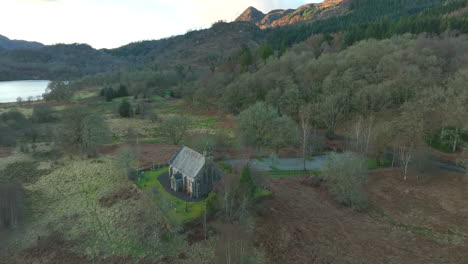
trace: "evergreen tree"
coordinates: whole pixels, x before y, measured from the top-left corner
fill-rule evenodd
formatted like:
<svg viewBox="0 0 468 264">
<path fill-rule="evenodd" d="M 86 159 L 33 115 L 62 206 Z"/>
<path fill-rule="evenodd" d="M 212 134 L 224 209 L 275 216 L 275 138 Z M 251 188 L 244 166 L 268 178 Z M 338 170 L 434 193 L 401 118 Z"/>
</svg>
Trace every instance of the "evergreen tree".
<svg viewBox="0 0 468 264">
<path fill-rule="evenodd" d="M 119 88 L 116 95 L 118 96 L 116 97 L 124 97 L 129 96 L 129 94 L 127 90 L 126 86 L 125 86 L 121 84 L 119 87 Z"/>
<path fill-rule="evenodd" d="M 123 100 L 120 105 L 118 110 L 121 117 L 131 117 L 132 113 L 131 112 L 131 105 L 127 100 Z"/>
</svg>

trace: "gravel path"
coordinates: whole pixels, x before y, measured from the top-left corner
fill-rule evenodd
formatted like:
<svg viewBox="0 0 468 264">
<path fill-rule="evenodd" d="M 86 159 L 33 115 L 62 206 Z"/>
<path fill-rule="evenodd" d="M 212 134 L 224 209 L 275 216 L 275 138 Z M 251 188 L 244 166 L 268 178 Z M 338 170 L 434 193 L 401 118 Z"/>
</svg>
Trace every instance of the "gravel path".
<svg viewBox="0 0 468 264">
<path fill-rule="evenodd" d="M 250 166 L 255 169 L 268 171 L 274 169 L 293 171 L 296 170 L 304 170 L 303 159 L 301 158 L 279 158 L 273 161 L 269 158 L 265 158 L 263 159 L 256 159 L 250 161 Z M 319 156 L 315 156 L 312 160 L 306 160 L 306 166 L 307 170 L 323 170 L 330 155 L 323 155 Z M 463 168 L 451 164 L 435 161 L 436 165 L 441 168 L 445 170 L 464 173 L 467 171 Z M 247 162 L 247 160 L 229 160 L 225 162 L 233 166 Z"/>
</svg>

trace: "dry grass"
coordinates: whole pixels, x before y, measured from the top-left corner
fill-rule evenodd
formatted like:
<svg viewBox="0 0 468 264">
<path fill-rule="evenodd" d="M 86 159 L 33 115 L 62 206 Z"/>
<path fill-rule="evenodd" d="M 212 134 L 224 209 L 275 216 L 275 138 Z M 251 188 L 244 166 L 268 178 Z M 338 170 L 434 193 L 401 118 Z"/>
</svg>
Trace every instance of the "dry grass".
<svg viewBox="0 0 468 264">
<path fill-rule="evenodd" d="M 445 263 L 464 264 L 468 256 L 468 240 L 454 240 L 442 242 L 435 236 L 427 236 L 419 226 L 424 224 L 419 221 L 433 222 L 446 228 L 437 230 L 433 225 L 426 225 L 438 232 L 456 226 L 458 232 L 465 231 L 468 214 L 463 207 L 467 200 L 461 197 L 462 193 L 458 177 L 443 178 L 417 187 L 388 175 L 383 174 L 371 180 L 369 188 L 370 200 L 376 204 L 378 213 L 360 213 L 338 205 L 324 188 L 313 188 L 302 184 L 299 178 L 277 179 L 271 180 L 270 188 L 274 198 L 266 204 L 267 211 L 257 219 L 257 241 L 266 251 L 271 263 L 364 263 L 390 263 L 433 264 Z M 407 189 L 420 194 L 415 196 L 405 194 Z M 394 222 L 390 220 L 387 214 L 394 218 Z M 436 187 L 446 181 L 440 189 Z M 461 222 L 465 218 L 465 225 Z"/>
</svg>

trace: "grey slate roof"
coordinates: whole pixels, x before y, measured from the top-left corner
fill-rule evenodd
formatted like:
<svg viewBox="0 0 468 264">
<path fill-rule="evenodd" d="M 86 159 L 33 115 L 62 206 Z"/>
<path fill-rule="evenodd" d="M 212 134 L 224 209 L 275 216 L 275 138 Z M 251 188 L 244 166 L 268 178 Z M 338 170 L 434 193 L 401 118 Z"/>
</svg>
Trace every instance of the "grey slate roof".
<svg viewBox="0 0 468 264">
<path fill-rule="evenodd" d="M 205 164 L 206 160 L 205 156 L 187 147 L 182 146 L 171 160 L 169 164 L 185 175 L 189 177 L 195 177 Z"/>
</svg>

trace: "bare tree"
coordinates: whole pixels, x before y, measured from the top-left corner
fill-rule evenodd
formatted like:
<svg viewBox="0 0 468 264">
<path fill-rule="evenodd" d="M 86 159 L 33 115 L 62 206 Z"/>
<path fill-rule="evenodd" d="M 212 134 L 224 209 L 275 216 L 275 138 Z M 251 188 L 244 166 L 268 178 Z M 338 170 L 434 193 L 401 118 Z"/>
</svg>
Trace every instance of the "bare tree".
<svg viewBox="0 0 468 264">
<path fill-rule="evenodd" d="M 22 105 L 23 101 L 23 98 L 21 97 L 17 97 L 17 99 L 16 100 L 19 105 Z"/>
<path fill-rule="evenodd" d="M 395 138 L 394 130 L 392 124 L 388 122 L 383 122 L 375 125 L 373 134 L 374 134 L 372 141 L 371 152 L 372 156 L 374 157 L 379 165 L 382 160 L 387 149 L 392 147 L 391 145 Z M 393 154 L 392 167 L 393 167 L 395 156 Z"/>
<path fill-rule="evenodd" d="M 345 113 L 345 109 L 346 105 L 343 98 L 347 95 L 337 93 L 330 95 L 324 96 L 320 99 L 321 101 L 317 103 L 317 114 L 318 120 L 327 128 L 327 132 L 330 136 L 334 134 L 338 123 L 343 117 Z"/>
<path fill-rule="evenodd" d="M 131 180 L 135 180 L 135 175 L 134 171 L 138 166 L 138 160 L 136 152 L 132 147 L 125 146 L 120 149 L 117 155 L 116 160 L 116 165 L 122 169 L 127 175 L 127 178 Z"/>
<path fill-rule="evenodd" d="M 172 144 L 177 145 L 181 143 L 185 138 L 191 126 L 192 122 L 190 118 L 183 116 L 175 116 L 170 118 L 163 121 L 158 129 L 159 135 L 169 140 Z"/>
<path fill-rule="evenodd" d="M 86 109 L 82 107 L 72 107 L 65 110 L 63 115 L 63 122 L 59 129 L 57 129 L 56 138 L 59 144 L 65 151 L 74 152 L 80 152 L 84 154 L 95 154 L 96 148 L 97 146 L 108 142 L 110 133 L 106 122 L 102 116 L 86 111 Z"/>
<path fill-rule="evenodd" d="M 308 140 L 311 132 L 312 106 L 309 104 L 306 105 L 302 106 L 299 111 L 299 116 L 302 135 L 302 151 L 303 161 L 304 171 L 306 171 L 306 158 L 307 152 L 306 152 Z"/>
<path fill-rule="evenodd" d="M 259 263 L 256 260 L 255 247 L 253 243 L 252 230 L 248 227 L 244 225 L 226 223 L 221 225 L 218 229 L 220 230 L 220 237 L 215 251 L 216 257 L 216 263 L 236 264 Z"/>
<path fill-rule="evenodd" d="M 369 153 L 370 149 L 371 142 L 373 138 L 374 122 L 374 117 L 371 113 L 368 118 L 361 116 L 359 116 L 353 127 L 353 140 L 352 145 L 354 150 L 359 153 L 365 155 Z"/>
<path fill-rule="evenodd" d="M 425 132 L 425 126 L 426 126 L 423 114 L 425 114 L 421 111 L 417 111 L 417 109 L 412 109 L 411 107 L 404 110 L 400 118 L 393 125 L 398 128 L 399 137 L 397 142 L 397 146 L 398 156 L 404 179 L 405 181 L 407 179 L 408 169 L 413 157 L 413 153 L 417 148 L 417 144 L 420 143 Z"/>
<path fill-rule="evenodd" d="M 403 175 L 404 180 L 407 180 L 407 176 L 408 170 L 409 165 L 412 160 L 413 156 L 413 153 L 415 149 L 414 143 L 410 142 L 407 142 L 400 144 L 398 148 L 398 153 L 400 164 L 402 169 Z"/>
<path fill-rule="evenodd" d="M 466 124 L 467 116 L 467 110 L 462 99 L 458 98 L 454 98 L 454 99 L 447 103 L 443 105 L 442 112 L 446 114 L 445 122 L 445 126 L 442 130 L 441 135 L 441 139 L 448 139 L 452 147 L 452 152 L 456 152 L 459 146 L 461 139 L 461 128 Z"/>
</svg>

